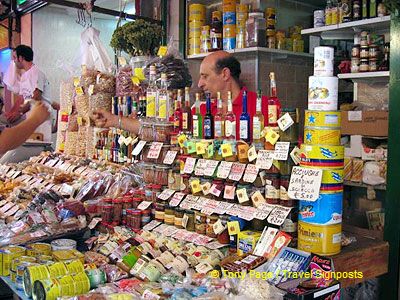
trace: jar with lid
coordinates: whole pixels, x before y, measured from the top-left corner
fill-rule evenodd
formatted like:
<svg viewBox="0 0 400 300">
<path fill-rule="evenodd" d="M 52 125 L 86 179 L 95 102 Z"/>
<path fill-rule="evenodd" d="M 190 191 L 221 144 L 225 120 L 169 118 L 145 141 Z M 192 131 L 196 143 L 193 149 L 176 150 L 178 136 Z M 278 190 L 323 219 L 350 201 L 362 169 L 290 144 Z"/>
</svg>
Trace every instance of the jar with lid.
<svg viewBox="0 0 400 300">
<path fill-rule="evenodd" d="M 137 197 L 133 197 L 132 200 L 131 204 L 131 208 L 136 209 L 137 209 L 138 206 L 144 199 Z"/>
<path fill-rule="evenodd" d="M 375 58 L 373 59 L 369 59 L 369 70 L 370 72 L 374 72 L 377 71 L 377 59 Z"/>
<path fill-rule="evenodd" d="M 108 204 L 104 204 L 102 207 L 102 220 L 103 222 L 108 224 L 112 223 L 113 219 L 113 205 Z"/>
<path fill-rule="evenodd" d="M 152 199 L 152 196 L 153 184 L 150 184 L 145 186 L 145 199 L 146 201 L 150 201 L 151 203 Z"/>
<path fill-rule="evenodd" d="M 360 50 L 360 57 L 361 59 L 365 59 L 369 58 L 369 47 L 367 46 L 362 46 Z"/>
<path fill-rule="evenodd" d="M 359 71 L 362 72 L 368 72 L 369 70 L 369 60 L 367 59 L 361 59 L 360 62 Z"/>
<path fill-rule="evenodd" d="M 267 41 L 267 48 L 274 49 L 276 48 L 276 37 L 274 36 L 268 36 Z"/>
<path fill-rule="evenodd" d="M 166 202 L 162 201 L 161 202 L 155 203 L 153 204 L 155 209 L 155 220 L 162 222 L 164 222 L 165 214 L 165 208 L 167 204 Z"/>
<path fill-rule="evenodd" d="M 151 142 L 154 141 L 154 131 L 153 124 L 151 123 L 146 122 L 142 122 L 140 127 L 139 134 L 139 139 L 147 142 Z"/>
<path fill-rule="evenodd" d="M 222 233 L 218 234 L 217 239 L 219 243 L 224 244 L 224 245 L 229 244 L 229 233 L 227 228 L 227 224 L 229 221 L 230 216 L 228 215 L 222 215 L 218 217 L 221 222 L 222 226 L 226 227 L 225 228 L 225 229 Z"/>
<path fill-rule="evenodd" d="M 113 200 L 113 223 L 117 225 L 120 224 L 121 220 L 122 220 L 123 202 L 124 202 L 123 198 L 118 198 Z"/>
<path fill-rule="evenodd" d="M 239 49 L 247 47 L 246 46 L 246 29 L 242 27 L 238 27 L 236 30 L 236 48 L 240 48 Z"/>
<path fill-rule="evenodd" d="M 224 182 L 221 180 L 217 179 L 212 181 L 212 187 L 210 191 L 211 194 L 213 195 L 214 199 L 219 200 L 223 199 L 224 191 L 224 187 L 225 189 Z M 214 189 L 213 187 L 214 185 Z"/>
<path fill-rule="evenodd" d="M 143 210 L 141 214 L 141 225 L 142 227 L 149 223 L 151 220 L 151 210 Z"/>
<path fill-rule="evenodd" d="M 223 45 L 222 40 L 223 42 L 223 31 L 222 16 L 220 11 L 213 11 L 212 14 L 212 20 L 210 32 L 210 38 L 211 44 L 210 51 L 215 51 L 222 50 Z"/>
<path fill-rule="evenodd" d="M 185 229 L 192 232 L 195 231 L 195 216 L 194 212 L 190 210 L 186 210 L 183 219 L 183 224 L 184 226 L 186 222 L 186 226 L 183 227 L 187 228 Z"/>
<path fill-rule="evenodd" d="M 369 32 L 365 31 L 363 31 L 362 33 L 361 31 L 360 38 L 360 45 L 361 47 L 365 46 L 364 47 L 369 45 Z"/>
<path fill-rule="evenodd" d="M 208 237 L 215 238 L 218 236 L 215 234 L 213 226 L 219 219 L 218 215 L 214 215 L 214 214 L 210 216 L 207 216 L 206 219 L 206 234 Z"/>
<path fill-rule="evenodd" d="M 154 181 L 155 173 L 155 169 L 153 165 L 151 164 L 142 164 L 143 175 L 143 179 L 145 183 L 153 183 Z"/>
<path fill-rule="evenodd" d="M 131 208 L 132 208 L 133 198 L 130 196 L 125 196 L 123 199 L 122 219 L 122 223 L 125 224 L 126 224 L 127 220 L 127 210 Z"/>
<path fill-rule="evenodd" d="M 179 208 L 175 208 L 175 212 L 174 223 L 175 227 L 182 229 L 183 228 L 183 224 L 184 210 L 183 210 Z"/>
<path fill-rule="evenodd" d="M 281 130 L 279 131 L 280 139 L 278 140 L 287 142 L 296 143 L 298 140 L 298 134 L 299 136 L 298 129 L 298 122 L 297 111 L 296 109 L 288 108 L 283 108 L 281 112 L 281 117 L 287 113 L 288 113 L 294 122 L 294 124 L 292 125 L 284 131 Z"/>
<path fill-rule="evenodd" d="M 141 215 L 142 211 L 138 210 L 129 210 L 129 221 L 131 229 L 135 231 L 139 231 L 141 228 Z"/>
<path fill-rule="evenodd" d="M 360 45 L 354 45 L 352 48 L 352 58 L 360 58 Z"/>
<path fill-rule="evenodd" d="M 379 50 L 378 46 L 376 45 L 370 45 L 369 48 L 369 58 L 373 58 L 377 59 L 378 58 Z"/>
<path fill-rule="evenodd" d="M 168 205 L 166 205 L 165 208 L 164 219 L 164 223 L 168 225 L 174 225 L 175 212 L 174 208 Z"/>
<path fill-rule="evenodd" d="M 171 168 L 167 166 L 157 165 L 155 168 L 155 181 L 159 184 L 163 186 L 168 186 L 168 173 L 170 169 Z"/>
<path fill-rule="evenodd" d="M 290 175 L 284 175 L 286 176 L 281 176 L 280 181 L 280 199 L 279 204 L 286 207 L 294 207 L 296 203 L 295 200 L 291 199 L 288 195 L 288 190 L 290 179 Z"/>
<path fill-rule="evenodd" d="M 351 73 L 358 73 L 359 71 L 360 63 L 360 59 L 358 58 L 352 58 L 351 61 Z"/>
<path fill-rule="evenodd" d="M 154 184 L 153 186 L 152 184 L 152 196 L 151 201 L 153 202 L 157 202 L 157 196 L 161 194 L 162 186 L 158 184 Z"/>
<path fill-rule="evenodd" d="M 190 182 L 190 175 L 186 174 L 185 174 L 181 176 L 181 187 L 180 189 L 182 193 L 189 194 L 191 193 Z"/>
<path fill-rule="evenodd" d="M 266 21 L 264 17 L 262 12 L 251 12 L 253 13 L 249 13 L 249 17 L 246 22 L 246 47 L 265 47 L 266 45 Z"/>
<path fill-rule="evenodd" d="M 268 204 L 277 204 L 279 203 L 280 195 L 280 178 L 279 174 L 266 174 L 266 178 L 265 197 Z"/>
<path fill-rule="evenodd" d="M 166 143 L 170 143 L 170 136 L 173 130 L 173 124 L 167 123 L 160 123 L 154 125 L 154 141 L 159 142 Z"/>
<path fill-rule="evenodd" d="M 200 212 L 196 212 L 195 215 L 195 229 L 196 233 L 201 234 L 206 234 L 206 216 L 205 214 Z"/>
<path fill-rule="evenodd" d="M 179 191 L 181 186 L 181 176 L 179 171 L 176 171 L 172 169 L 170 169 L 168 173 L 168 188 L 177 191 Z"/>
</svg>

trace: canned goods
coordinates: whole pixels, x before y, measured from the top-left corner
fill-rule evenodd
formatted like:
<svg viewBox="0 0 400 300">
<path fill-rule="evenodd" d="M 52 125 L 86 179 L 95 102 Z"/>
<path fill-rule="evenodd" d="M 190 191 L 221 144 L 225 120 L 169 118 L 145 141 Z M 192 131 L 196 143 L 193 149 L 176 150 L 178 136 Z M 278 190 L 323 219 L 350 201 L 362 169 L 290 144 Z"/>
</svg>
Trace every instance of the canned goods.
<svg viewBox="0 0 400 300">
<path fill-rule="evenodd" d="M 332 169 L 341 168 L 344 166 L 344 146 L 316 145 L 310 145 L 302 144 L 301 147 L 301 161 L 300 165 L 306 167 L 315 167 L 334 168 Z"/>
<path fill-rule="evenodd" d="M 370 72 L 374 72 L 377 71 L 377 59 L 369 59 L 369 70 Z"/>
<path fill-rule="evenodd" d="M 205 20 L 206 18 L 206 8 L 204 5 L 200 4 L 193 4 L 189 5 L 189 19 L 190 21 L 197 20 Z"/>
<path fill-rule="evenodd" d="M 359 58 L 360 56 L 360 45 L 354 45 L 352 48 L 352 58 Z"/>
<path fill-rule="evenodd" d="M 341 126 L 341 112 L 339 111 L 318 111 L 306 110 L 305 113 L 305 127 L 322 127 L 337 128 Z"/>
<path fill-rule="evenodd" d="M 32 263 L 36 262 L 36 258 L 35 257 L 25 256 L 20 256 L 22 257 L 15 258 L 12 260 L 11 265 L 10 271 L 16 272 L 17 271 L 17 267 L 24 262 L 32 262 Z"/>
<path fill-rule="evenodd" d="M 52 251 L 63 250 L 69 250 L 76 249 L 77 243 L 76 241 L 69 239 L 59 239 L 52 241 L 51 244 Z"/>
<path fill-rule="evenodd" d="M 304 132 L 304 140 L 305 144 L 311 144 L 332 145 L 340 145 L 341 132 L 339 128 L 319 127 L 305 127 Z"/>
<path fill-rule="evenodd" d="M 70 296 L 69 297 L 75 296 L 75 283 L 73 278 L 71 275 L 67 275 L 62 277 L 59 279 L 60 288 L 60 292 L 62 296 L 66 297 Z"/>
<path fill-rule="evenodd" d="M 339 193 L 326 194 L 321 193 L 316 201 L 313 202 L 309 201 L 299 201 L 299 220 L 309 223 L 320 225 L 327 225 L 338 224 L 342 222 L 342 214 L 343 192 L 337 192 Z"/>
<path fill-rule="evenodd" d="M 53 262 L 53 257 L 51 256 L 45 255 L 41 255 L 37 257 L 37 262 L 41 264 L 50 263 L 48 262 Z"/>
<path fill-rule="evenodd" d="M 92 270 L 87 270 L 85 271 L 90 283 L 90 289 L 92 289 L 96 288 L 100 285 L 106 283 L 107 281 L 106 275 L 104 271 L 99 269 L 90 269 Z"/>
<path fill-rule="evenodd" d="M 309 76 L 308 103 L 308 109 L 313 110 L 325 111 L 329 111 L 336 110 L 338 106 L 338 86 L 339 82 L 337 77 L 327 77 Z M 314 67 L 314 73 L 316 71 Z"/>
<path fill-rule="evenodd" d="M 351 60 L 351 73 L 357 73 L 359 72 L 360 64 L 360 59 L 358 58 L 353 57 Z"/>
<path fill-rule="evenodd" d="M 60 285 L 59 281 L 56 279 L 41 279 L 43 280 L 38 280 L 34 282 L 32 296 L 33 300 L 55 300 L 59 297 L 61 296 L 61 292 Z"/>
<path fill-rule="evenodd" d="M 31 266 L 27 267 L 24 271 L 23 280 L 23 284 L 24 292 L 26 296 L 31 297 L 32 295 L 33 283 L 37 280 L 45 279 L 50 278 L 50 274 L 48 269 L 46 265 L 38 265 L 36 266 Z"/>
<path fill-rule="evenodd" d="M 236 43 L 236 39 L 235 37 L 233 38 L 223 38 L 223 49 L 226 50 L 230 50 L 235 49 Z"/>
<path fill-rule="evenodd" d="M 80 295 L 88 293 L 90 290 L 90 282 L 88 277 L 85 272 L 80 272 L 82 273 L 78 273 L 72 277 L 74 281 L 74 291 L 75 295 Z"/>
<path fill-rule="evenodd" d="M 67 269 L 67 273 L 70 274 L 74 274 L 84 272 L 84 266 L 80 260 L 73 260 L 75 261 L 65 262 L 65 265 Z"/>
<path fill-rule="evenodd" d="M 67 273 L 68 275 L 68 271 L 65 264 L 62 262 L 57 262 L 53 263 L 50 263 L 47 265 L 49 273 L 51 278 L 54 278 L 66 275 Z"/>
<path fill-rule="evenodd" d="M 315 11 L 314 12 L 314 28 L 321 27 L 325 26 L 325 11 L 323 10 L 317 10 Z"/>
<path fill-rule="evenodd" d="M 189 39 L 197 39 L 201 37 L 202 33 L 201 27 L 195 27 L 193 28 L 189 28 Z"/>
<path fill-rule="evenodd" d="M 26 249 L 22 247 L 10 245 L 0 249 L 1 267 L 1 275 L 4 276 L 9 276 L 10 272 L 11 266 L 13 259 L 18 258 L 25 255 Z"/>
<path fill-rule="evenodd" d="M 46 243 L 35 243 L 27 246 L 26 254 L 29 256 L 50 255 L 51 255 L 51 245 Z"/>
</svg>

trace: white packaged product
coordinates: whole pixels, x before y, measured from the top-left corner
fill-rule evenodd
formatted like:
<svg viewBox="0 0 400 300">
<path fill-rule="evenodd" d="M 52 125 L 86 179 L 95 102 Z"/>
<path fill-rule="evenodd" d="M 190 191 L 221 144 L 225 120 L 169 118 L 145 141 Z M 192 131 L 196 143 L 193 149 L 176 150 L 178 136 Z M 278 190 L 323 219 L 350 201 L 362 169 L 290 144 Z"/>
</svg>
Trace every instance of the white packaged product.
<svg viewBox="0 0 400 300">
<path fill-rule="evenodd" d="M 333 76 L 334 70 L 334 48 L 330 47 L 321 46 L 319 47 L 315 47 L 314 52 L 314 76 L 328 77 Z"/>
<path fill-rule="evenodd" d="M 308 110 L 325 111 L 338 110 L 338 77 L 323 77 L 309 76 L 308 101 Z"/>
</svg>

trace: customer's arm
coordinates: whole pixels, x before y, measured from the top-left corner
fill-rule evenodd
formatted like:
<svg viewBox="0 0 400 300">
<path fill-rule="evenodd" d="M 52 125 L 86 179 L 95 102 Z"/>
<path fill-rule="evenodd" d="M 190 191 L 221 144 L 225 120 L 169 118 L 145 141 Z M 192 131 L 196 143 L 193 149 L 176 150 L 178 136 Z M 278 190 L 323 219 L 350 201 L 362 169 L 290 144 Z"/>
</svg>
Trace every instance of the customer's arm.
<svg viewBox="0 0 400 300">
<path fill-rule="evenodd" d="M 49 113 L 45 105 L 41 103 L 33 105 L 30 116 L 19 124 L 14 127 L 5 129 L 1 132 L 0 137 L 0 153 L 3 154 L 8 151 L 14 149 L 18 147 L 25 142 L 36 129 L 40 125 L 49 117 Z"/>
<path fill-rule="evenodd" d="M 117 116 L 103 109 L 99 109 L 94 112 L 91 117 L 94 122 L 96 127 L 107 128 L 111 127 L 120 128 L 129 132 L 137 135 L 139 133 L 140 125 L 140 121 L 136 119 L 125 117 L 121 117 L 121 119 Z"/>
</svg>

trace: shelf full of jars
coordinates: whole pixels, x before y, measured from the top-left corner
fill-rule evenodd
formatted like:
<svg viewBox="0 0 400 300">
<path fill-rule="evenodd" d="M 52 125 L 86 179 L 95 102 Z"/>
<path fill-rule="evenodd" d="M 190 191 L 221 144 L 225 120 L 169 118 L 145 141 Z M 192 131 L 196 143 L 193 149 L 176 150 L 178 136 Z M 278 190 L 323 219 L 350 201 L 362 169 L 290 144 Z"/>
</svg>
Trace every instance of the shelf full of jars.
<svg viewBox="0 0 400 300">
<path fill-rule="evenodd" d="M 206 6 L 202 4 L 192 3 L 188 5 L 187 34 L 187 47 L 189 56 L 221 50 L 230 50 L 254 47 L 265 47 L 271 49 L 276 49 L 297 52 L 304 52 L 304 42 L 301 36 L 302 26 L 294 26 L 286 30 L 276 30 L 276 7 L 271 7 L 267 8 L 263 11 L 256 9 L 252 9 L 251 5 L 245 4 L 240 4 L 239 1 L 229 0 L 223 0 L 221 10 L 212 10 L 210 23 L 206 24 Z"/>
</svg>

